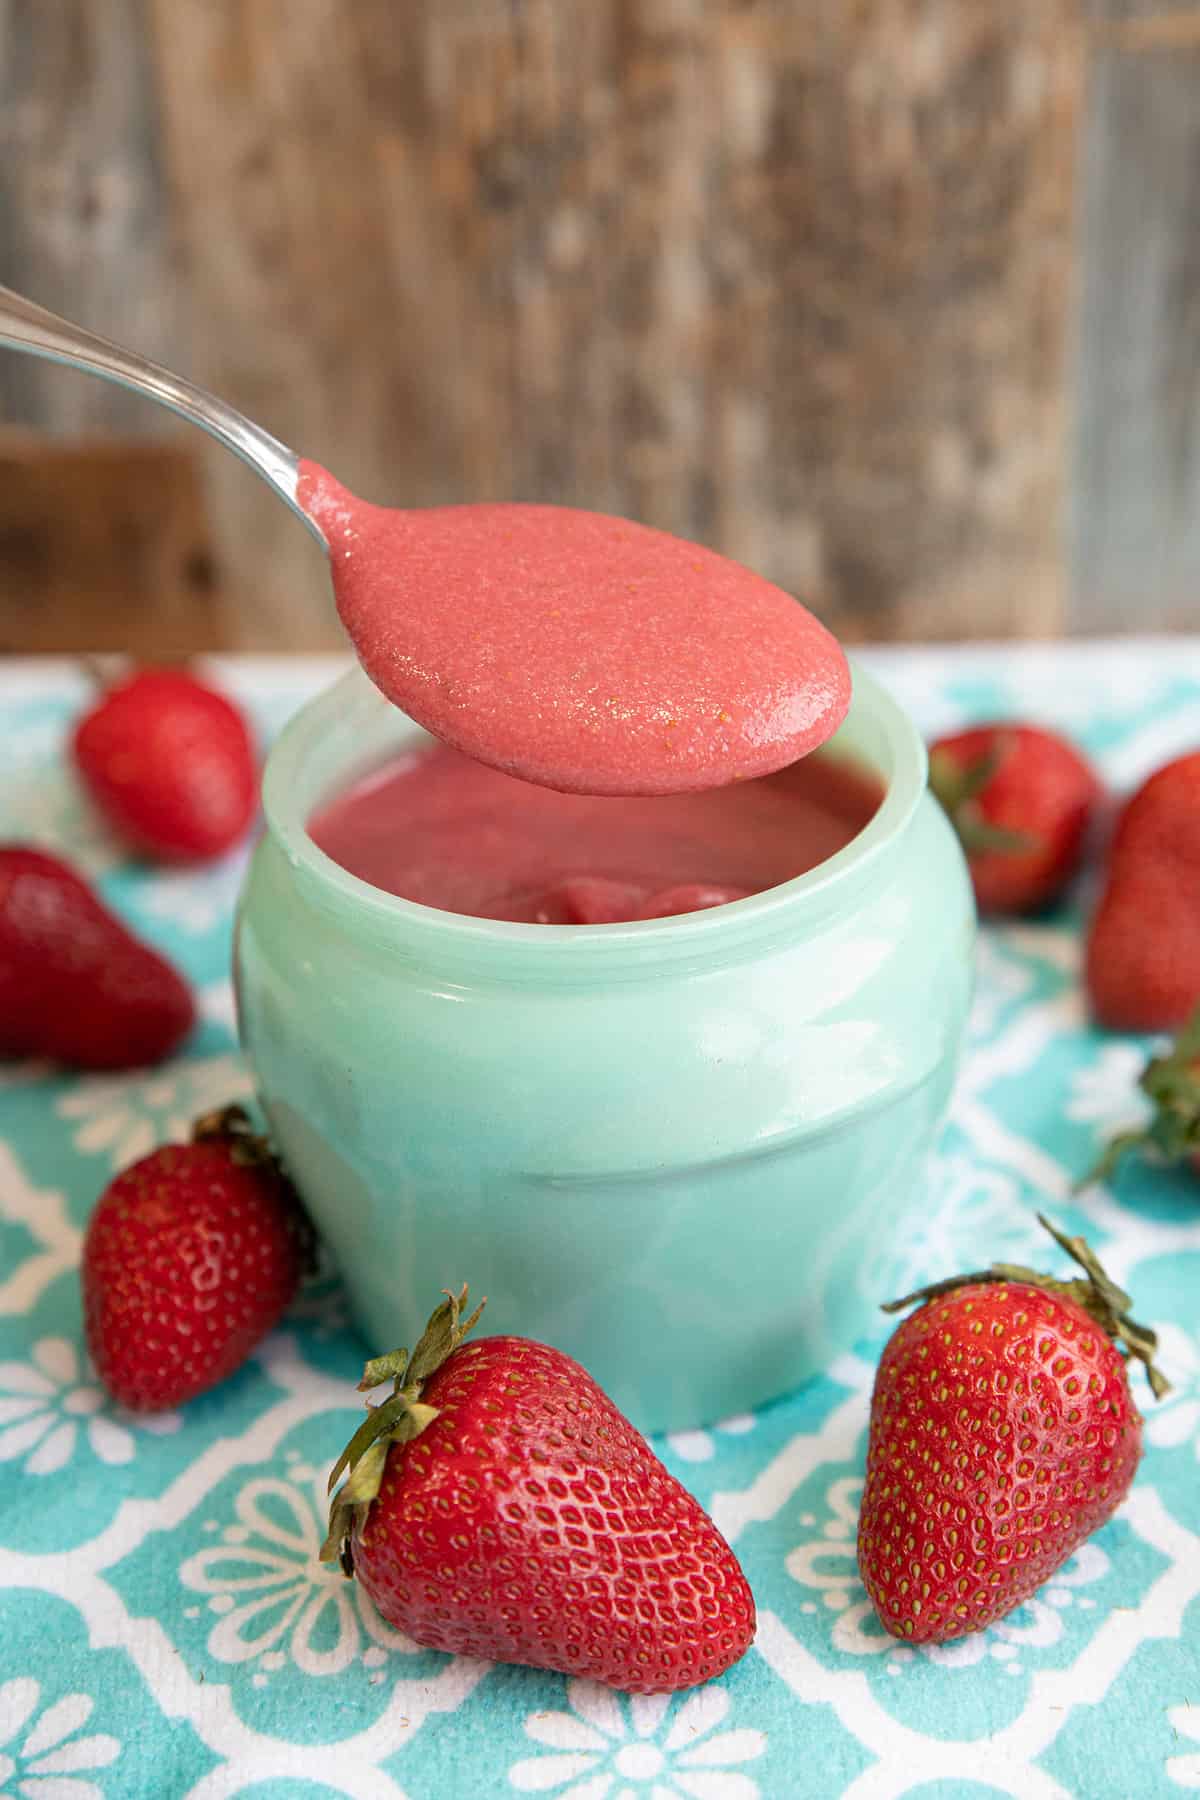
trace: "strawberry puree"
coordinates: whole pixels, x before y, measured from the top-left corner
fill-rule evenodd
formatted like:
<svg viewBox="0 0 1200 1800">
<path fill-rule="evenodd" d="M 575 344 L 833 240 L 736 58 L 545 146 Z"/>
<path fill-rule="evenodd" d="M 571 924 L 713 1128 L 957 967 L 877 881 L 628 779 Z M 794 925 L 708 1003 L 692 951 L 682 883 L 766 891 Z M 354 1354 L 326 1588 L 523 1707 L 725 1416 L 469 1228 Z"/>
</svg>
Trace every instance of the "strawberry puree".
<svg viewBox="0 0 1200 1800">
<path fill-rule="evenodd" d="M 825 754 L 735 787 L 662 797 L 597 797 L 557 792 L 510 777 L 438 744 L 408 752 L 367 776 L 314 815 L 308 828 L 313 841 L 335 861 L 377 888 L 447 911 L 490 918 L 539 923 L 605 923 L 689 912 L 734 900 L 783 882 L 823 861 L 851 840 L 876 811 L 882 794 L 872 778 Z"/>
<path fill-rule="evenodd" d="M 659 794 L 712 788 L 784 767 L 828 739 L 847 709 L 851 682 L 841 647 L 816 619 L 782 590 L 717 553 L 624 519 L 545 505 L 483 504 L 408 511 L 378 507 L 355 498 L 319 466 L 303 462 L 298 500 L 327 536 L 338 611 L 366 673 L 386 697 L 447 743 L 488 764 L 552 788 L 591 794 Z"/>
</svg>

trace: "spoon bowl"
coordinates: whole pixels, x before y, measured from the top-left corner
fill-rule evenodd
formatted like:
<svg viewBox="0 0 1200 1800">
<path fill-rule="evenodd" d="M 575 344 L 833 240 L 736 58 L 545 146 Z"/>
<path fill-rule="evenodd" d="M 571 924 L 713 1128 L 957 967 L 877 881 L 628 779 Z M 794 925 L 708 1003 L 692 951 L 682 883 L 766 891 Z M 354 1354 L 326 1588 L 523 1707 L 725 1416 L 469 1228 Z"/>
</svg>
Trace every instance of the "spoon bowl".
<svg viewBox="0 0 1200 1800">
<path fill-rule="evenodd" d="M 301 518 L 328 552 L 340 617 L 368 674 L 384 695 L 432 733 L 479 760 L 544 786 L 600 795 L 672 793 L 720 786 L 776 771 L 824 742 L 841 723 L 850 700 L 850 676 L 839 644 L 814 617 L 778 587 L 712 551 L 632 522 L 564 507 L 525 505 L 458 506 L 408 511 L 365 503 L 245 416 L 200 387 L 0 286 L 0 344 L 79 368 L 128 387 L 205 429 L 247 463 Z"/>
</svg>

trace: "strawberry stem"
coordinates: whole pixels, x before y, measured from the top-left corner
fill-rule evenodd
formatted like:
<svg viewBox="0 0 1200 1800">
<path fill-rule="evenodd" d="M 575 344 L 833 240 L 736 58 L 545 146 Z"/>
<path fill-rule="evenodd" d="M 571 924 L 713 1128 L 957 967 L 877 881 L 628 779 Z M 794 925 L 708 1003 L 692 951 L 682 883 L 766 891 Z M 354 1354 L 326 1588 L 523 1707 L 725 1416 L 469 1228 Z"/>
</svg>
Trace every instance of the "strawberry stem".
<svg viewBox="0 0 1200 1800">
<path fill-rule="evenodd" d="M 235 1160 L 247 1166 L 257 1163 L 275 1163 L 276 1159 L 265 1136 L 257 1131 L 245 1108 L 238 1103 L 231 1103 L 198 1117 L 192 1122 L 192 1142 L 223 1140 L 236 1149 Z"/>
<path fill-rule="evenodd" d="M 93 652 L 79 653 L 76 659 L 79 668 L 97 695 L 103 697 L 120 680 L 120 671 L 112 669 L 108 666 L 108 660 Z"/>
<path fill-rule="evenodd" d="M 891 1314 L 969 1286 L 1000 1282 L 1023 1283 L 1074 1301 L 1131 1357 L 1143 1363 L 1154 1398 L 1162 1398 L 1171 1385 L 1153 1361 L 1158 1335 L 1150 1328 L 1139 1324 L 1129 1316 L 1132 1299 L 1109 1278 L 1084 1238 L 1067 1236 L 1040 1212 L 1038 1222 L 1083 1271 L 1087 1279 L 1060 1280 L 1021 1266 L 994 1261 L 987 1269 L 953 1277 L 928 1285 L 898 1300 L 883 1304 L 882 1311 Z"/>
<path fill-rule="evenodd" d="M 1011 740 L 1005 739 L 968 763 L 963 763 L 945 750 L 932 750 L 929 759 L 929 788 L 948 816 L 968 857 L 986 852 L 1017 854 L 1035 848 L 1036 840 L 1026 833 L 993 824 L 986 819 L 979 804 L 979 798 L 1008 753 Z"/>
<path fill-rule="evenodd" d="M 1180 1032 L 1169 1052 L 1149 1059 L 1139 1078 L 1139 1086 L 1154 1107 L 1154 1115 L 1145 1127 L 1120 1133 L 1110 1140 L 1093 1168 L 1076 1184 L 1077 1190 L 1110 1178 L 1129 1150 L 1152 1148 L 1170 1163 L 1200 1154 L 1200 1008 Z"/>
<path fill-rule="evenodd" d="M 238 1166 L 268 1170 L 279 1184 L 290 1211 L 291 1229 L 303 1273 L 311 1275 L 317 1271 L 319 1238 L 314 1224 L 295 1187 L 267 1138 L 258 1131 L 244 1107 L 237 1103 L 231 1103 L 198 1117 L 193 1122 L 191 1135 L 193 1143 L 222 1142 L 229 1146 L 231 1161 Z"/>
<path fill-rule="evenodd" d="M 391 1380 L 393 1393 L 376 1407 L 367 1401 L 368 1413 L 335 1463 L 326 1490 L 331 1493 L 344 1471 L 348 1478 L 332 1499 L 327 1536 L 319 1554 L 322 1561 L 338 1561 L 347 1577 L 354 1575 L 351 1542 L 354 1526 L 361 1523 L 377 1495 L 390 1446 L 413 1441 L 438 1415 L 438 1410 L 421 1401 L 422 1386 L 460 1345 L 483 1313 L 485 1298 L 464 1321 L 461 1316 L 469 1293 L 465 1283 L 457 1295 L 444 1289 L 445 1298 L 432 1315 L 412 1354 L 402 1348 L 368 1361 L 358 1391 L 369 1391 Z"/>
</svg>

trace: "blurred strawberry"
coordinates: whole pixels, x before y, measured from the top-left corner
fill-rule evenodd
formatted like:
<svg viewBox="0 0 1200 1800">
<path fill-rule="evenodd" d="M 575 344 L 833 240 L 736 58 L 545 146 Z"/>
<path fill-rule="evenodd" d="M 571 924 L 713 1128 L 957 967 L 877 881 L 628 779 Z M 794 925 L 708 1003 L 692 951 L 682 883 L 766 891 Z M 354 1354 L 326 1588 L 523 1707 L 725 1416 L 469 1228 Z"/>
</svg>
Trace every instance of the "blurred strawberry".
<svg viewBox="0 0 1200 1800">
<path fill-rule="evenodd" d="M 227 698 L 182 669 L 147 668 L 132 672 L 107 689 L 77 723 L 73 740 L 74 760 L 83 784 L 117 835 L 136 851 L 160 860 L 185 862 L 210 860 L 232 847 L 246 832 L 257 807 L 258 781 L 252 738 L 241 714 Z"/>
<path fill-rule="evenodd" d="M 1045 729 L 1015 722 L 985 724 L 938 740 L 930 748 L 930 788 L 951 819 L 967 856 L 978 905 L 982 912 L 1020 914 L 1039 910 L 1056 900 L 1078 869 L 1093 809 L 1103 789 L 1084 757 L 1062 737 Z"/>
<path fill-rule="evenodd" d="M 1200 751 L 1174 760 L 1153 774 L 1127 803 L 1118 822 L 1111 846 L 1107 884 L 1090 929 L 1086 954 L 1086 982 L 1095 1018 L 1110 1029 L 1133 1031 L 1169 1030 L 1182 1026 L 1200 1002 Z"/>
<path fill-rule="evenodd" d="M 178 1406 L 230 1376 L 276 1323 L 294 1295 L 313 1246 L 312 1227 L 285 1175 L 239 1106 L 229 1106 L 196 1122 L 191 1143 L 163 1145 L 120 1173 L 104 1191 L 90 1218 L 84 1246 L 82 1278 L 88 1346 L 99 1376 L 113 1397 L 134 1411 L 162 1410 Z"/>
<path fill-rule="evenodd" d="M 134 937 L 72 868 L 57 858 L 25 845 L 0 845 L 0 1056 L 41 1056 L 82 1069 L 111 1070 L 147 1066 L 165 1059 L 188 1033 L 194 1021 L 194 1001 L 184 980 L 159 954 Z"/>
</svg>

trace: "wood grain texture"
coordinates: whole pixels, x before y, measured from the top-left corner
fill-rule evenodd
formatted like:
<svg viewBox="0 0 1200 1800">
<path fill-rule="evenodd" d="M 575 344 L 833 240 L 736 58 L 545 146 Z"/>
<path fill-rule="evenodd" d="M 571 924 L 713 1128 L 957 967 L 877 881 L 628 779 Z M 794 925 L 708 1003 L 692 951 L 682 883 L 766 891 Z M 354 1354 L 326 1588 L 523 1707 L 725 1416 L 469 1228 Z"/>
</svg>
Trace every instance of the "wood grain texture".
<svg viewBox="0 0 1200 1800">
<path fill-rule="evenodd" d="M 145 353 L 168 361 L 184 352 L 186 329 L 170 251 L 170 231 L 160 173 L 153 77 L 147 55 L 140 0 L 0 0 L 0 279 L 101 332 L 132 342 Z M 0 352 L 0 418 L 68 433 L 110 428 L 150 435 L 170 432 L 165 414 L 111 385 L 9 352 Z"/>
<path fill-rule="evenodd" d="M 24 420 L 38 432 L 0 428 L 0 648 L 44 652 L 122 645 L 144 655 L 181 656 L 228 635 L 195 440 L 164 413 L 114 386 L 25 356 L 0 351 L 0 421 Z M 0 270 L 5 281 L 98 329 L 170 361 L 185 356 L 186 316 L 174 271 L 159 152 L 153 82 L 139 0 L 0 0 Z"/>
<path fill-rule="evenodd" d="M 551 499 L 630 514 L 725 548 L 809 599 L 847 638 L 1052 632 L 1062 617 L 1058 524 L 1066 327 L 1071 304 L 1073 153 L 1084 46 L 1076 0 L 558 0 L 97 0 L 62 0 L 62 11 L 107 19 L 110 36 L 72 82 L 29 74 L 30 37 L 48 31 L 35 0 L 0 0 L 8 38 L 40 98 L 31 167 L 48 168 L 69 95 L 143 173 L 136 233 L 146 267 L 122 271 L 102 247 L 64 252 L 48 297 L 115 329 L 122 284 L 148 283 L 147 348 L 173 348 L 192 372 L 368 495 L 413 504 L 482 497 Z M 235 638 L 246 646 L 336 642 L 321 560 L 303 530 L 229 458 L 213 450 L 204 462 L 236 603 Z M 0 231 L 32 231 L 31 173 L 0 187 Z M 39 267 L 22 241 L 14 266 Z"/>
<path fill-rule="evenodd" d="M 1102 29 L 1097 40 L 1085 146 L 1083 236 L 1088 248 L 1082 297 L 1074 454 L 1073 580 L 1068 622 L 1094 631 L 1186 627 L 1200 624 L 1200 174 L 1200 7 L 1155 8 L 1144 0 L 1109 0 L 1097 9 L 1098 24 L 1122 28 L 1116 41 Z"/>
<path fill-rule="evenodd" d="M 1070 0 L 861 0 L 805 6 L 732 0 L 444 0 L 436 7 L 328 0 L 153 0 L 154 52 L 175 221 L 186 252 L 197 372 L 369 495 L 415 504 L 483 496 L 551 499 L 625 512 L 722 546 L 810 598 L 849 637 L 1050 630 L 1059 620 L 1057 518 L 1065 322 L 1070 301 L 1072 159 L 1081 47 Z M 329 609 L 311 545 L 230 463 L 212 460 L 209 475 L 239 565 L 253 557 L 253 637 L 325 642 Z"/>
<path fill-rule="evenodd" d="M 121 648 L 137 656 L 178 660 L 227 636 L 218 575 L 196 459 L 182 446 L 108 436 L 98 440 L 62 442 L 34 434 L 0 429 L 0 652 L 51 653 Z"/>
</svg>

